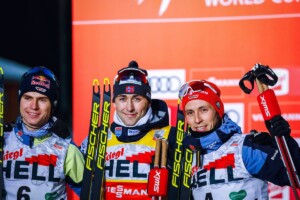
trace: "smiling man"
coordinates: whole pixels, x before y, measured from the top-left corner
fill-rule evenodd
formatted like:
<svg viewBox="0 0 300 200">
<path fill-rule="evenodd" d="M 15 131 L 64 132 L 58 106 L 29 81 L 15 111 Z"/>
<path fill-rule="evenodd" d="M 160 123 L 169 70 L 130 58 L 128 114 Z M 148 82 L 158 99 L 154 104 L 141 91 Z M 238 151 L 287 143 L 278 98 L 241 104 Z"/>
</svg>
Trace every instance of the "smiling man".
<svg viewBox="0 0 300 200">
<path fill-rule="evenodd" d="M 72 143 L 70 132 L 64 123 L 53 115 L 58 103 L 59 97 L 59 83 L 55 75 L 47 68 L 38 66 L 31 69 L 25 73 L 22 77 L 18 95 L 20 106 L 20 114 L 15 123 L 10 126 L 6 126 L 4 136 L 4 147 L 3 170 L 5 195 L 2 199 L 67 199 L 66 183 L 79 195 L 80 191 L 84 165 L 84 161 L 83 156 L 77 147 Z"/>
<path fill-rule="evenodd" d="M 212 200 L 219 199 L 230 200 L 235 199 L 264 200 L 268 199 L 268 181 L 281 186 L 290 185 L 289 179 L 274 140 L 268 133 L 258 133 L 252 130 L 253 134 L 242 134 L 241 128 L 224 113 L 224 106 L 221 97 L 221 91 L 214 83 L 204 80 L 196 80 L 185 83 L 181 88 L 179 92 L 179 96 L 182 101 L 181 105 L 188 125 L 189 125 L 188 134 L 184 139 L 183 143 L 185 147 L 197 152 L 200 151 L 201 155 L 201 162 L 196 163 L 198 159 L 194 159 L 193 163 L 190 187 L 192 190 L 193 199 L 197 200 L 208 199 Z M 272 136 L 285 135 L 293 158 L 297 169 L 300 170 L 300 164 L 299 160 L 300 156 L 298 143 L 289 135 L 291 131 L 288 122 L 280 116 L 276 116 L 269 121 L 270 125 L 267 127 Z"/>
<path fill-rule="evenodd" d="M 128 67 L 123 68 L 118 71 L 114 81 L 113 99 L 115 110 L 113 121 L 110 126 L 108 134 L 105 169 L 105 188 L 104 199 L 133 199 L 150 200 L 151 198 L 148 194 L 147 190 L 148 182 L 148 175 L 150 170 L 153 166 L 153 159 L 156 142 L 156 138 L 168 139 L 170 129 L 167 105 L 164 101 L 156 99 L 151 99 L 151 89 L 149 84 L 147 71 L 138 67 L 137 61 L 131 61 Z M 86 151 L 87 139 L 85 139 L 81 146 L 84 153 Z"/>
</svg>

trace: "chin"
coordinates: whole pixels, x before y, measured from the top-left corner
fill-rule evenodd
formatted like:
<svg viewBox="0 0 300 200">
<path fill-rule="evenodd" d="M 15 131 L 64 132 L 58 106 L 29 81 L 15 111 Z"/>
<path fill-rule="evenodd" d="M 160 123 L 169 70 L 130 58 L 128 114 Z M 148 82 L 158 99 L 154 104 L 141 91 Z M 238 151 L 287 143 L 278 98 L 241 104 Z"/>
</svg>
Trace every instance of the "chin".
<svg viewBox="0 0 300 200">
<path fill-rule="evenodd" d="M 202 130 L 196 129 L 194 129 L 194 131 L 202 133 L 200 132 L 207 132 L 207 130 L 205 129 L 200 129 Z"/>
<path fill-rule="evenodd" d="M 128 122 L 123 124 L 127 125 L 125 126 L 133 126 L 137 123 Z"/>
</svg>

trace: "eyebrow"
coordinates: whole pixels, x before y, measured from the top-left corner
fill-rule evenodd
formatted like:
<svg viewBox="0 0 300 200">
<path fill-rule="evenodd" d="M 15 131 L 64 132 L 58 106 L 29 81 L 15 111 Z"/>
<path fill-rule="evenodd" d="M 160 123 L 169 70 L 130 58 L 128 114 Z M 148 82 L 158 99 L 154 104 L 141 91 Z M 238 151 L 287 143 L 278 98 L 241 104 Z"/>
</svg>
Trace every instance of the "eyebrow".
<svg viewBox="0 0 300 200">
<path fill-rule="evenodd" d="M 22 97 L 34 98 L 41 99 L 49 99 L 49 97 L 45 96 L 34 96 L 26 94 L 25 93 Z"/>
<path fill-rule="evenodd" d="M 141 95 L 137 94 L 133 94 L 132 98 L 133 96 L 133 98 L 136 97 L 144 97 Z M 127 94 L 121 94 L 116 97 L 127 97 Z"/>
<path fill-rule="evenodd" d="M 196 109 L 199 109 L 208 108 L 210 107 L 205 105 L 203 106 L 197 107 Z M 186 110 L 184 111 L 191 111 L 196 110 L 194 109 L 188 109 Z"/>
</svg>

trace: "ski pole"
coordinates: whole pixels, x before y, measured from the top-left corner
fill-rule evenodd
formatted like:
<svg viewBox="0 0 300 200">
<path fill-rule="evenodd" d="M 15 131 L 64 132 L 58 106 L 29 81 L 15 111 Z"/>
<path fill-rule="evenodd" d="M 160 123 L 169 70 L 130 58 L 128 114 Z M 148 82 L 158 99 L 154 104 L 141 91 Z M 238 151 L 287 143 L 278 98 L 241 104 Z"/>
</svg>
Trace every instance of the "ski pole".
<svg viewBox="0 0 300 200">
<path fill-rule="evenodd" d="M 157 138 L 156 139 L 155 153 L 154 162 L 154 168 L 150 170 L 149 174 L 148 185 L 148 195 L 152 197 L 152 200 L 161 199 L 167 195 L 168 175 L 168 170 L 166 169 L 167 155 L 167 143 L 165 139 Z"/>
<path fill-rule="evenodd" d="M 163 171 L 165 177 L 163 181 L 164 181 L 163 185 L 161 186 L 163 191 L 163 196 L 162 194 L 159 198 L 159 200 L 163 199 L 161 198 L 167 195 L 168 182 L 168 178 L 167 161 L 167 156 L 168 148 L 168 144 L 166 139 L 162 139 L 162 145 L 161 162 L 161 167 Z"/>
<path fill-rule="evenodd" d="M 260 95 L 257 98 L 259 104 L 264 118 L 266 120 L 268 120 L 277 115 L 281 113 L 280 110 L 276 97 L 273 90 L 269 89 L 267 85 L 262 83 L 257 79 L 256 80 L 256 81 Z M 287 170 L 288 177 L 294 194 L 296 200 L 299 200 L 299 196 L 297 190 L 299 186 L 299 178 L 288 147 L 285 136 L 279 137 L 280 136 L 275 136 L 275 140 L 277 144 L 280 153 L 284 164 Z"/>
<path fill-rule="evenodd" d="M 274 91 L 268 88 L 268 85 L 274 86 L 279 78 L 277 76 L 269 66 L 265 66 L 257 63 L 252 69 L 243 76 L 239 83 L 239 85 L 245 93 L 250 94 L 254 87 L 254 80 L 256 83 L 260 94 L 257 99 L 259 105 L 264 119 L 266 121 L 272 119 L 274 116 L 281 115 L 280 107 L 276 98 Z M 296 199 L 299 200 L 299 196 L 296 189 L 299 185 L 299 178 L 294 164 L 285 137 L 280 137 L 276 136 L 275 139 L 276 142 L 285 167 L 286 168 L 288 177 L 294 194 Z M 250 88 L 245 85 L 245 81 L 246 82 L 250 83 Z"/>
</svg>

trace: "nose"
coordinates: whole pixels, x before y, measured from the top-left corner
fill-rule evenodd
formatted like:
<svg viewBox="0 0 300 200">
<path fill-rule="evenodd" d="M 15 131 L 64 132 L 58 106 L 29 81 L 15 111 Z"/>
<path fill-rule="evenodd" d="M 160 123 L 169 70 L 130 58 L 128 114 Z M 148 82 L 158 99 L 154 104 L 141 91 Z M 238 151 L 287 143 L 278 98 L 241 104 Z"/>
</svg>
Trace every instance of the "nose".
<svg viewBox="0 0 300 200">
<path fill-rule="evenodd" d="M 129 100 L 128 102 L 127 100 L 126 109 L 129 111 L 133 111 L 134 109 L 133 102 Z"/>
<path fill-rule="evenodd" d="M 198 113 L 196 114 L 195 115 L 195 123 L 198 123 L 202 122 L 202 118 L 200 114 Z"/>
<path fill-rule="evenodd" d="M 38 100 L 37 99 L 33 99 L 31 102 L 31 108 L 36 110 L 37 108 L 38 110 Z"/>
</svg>

